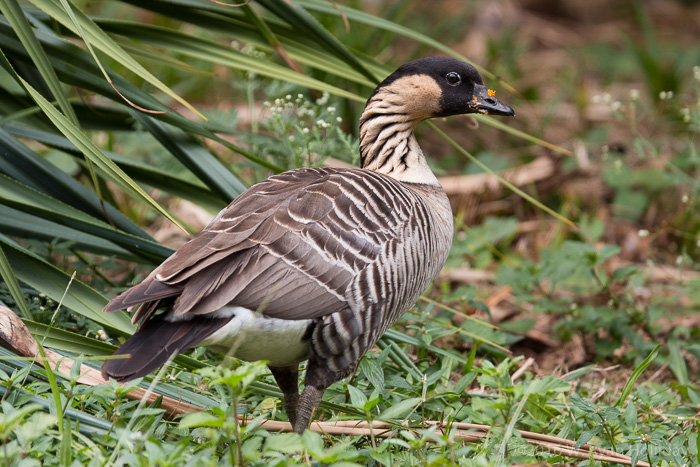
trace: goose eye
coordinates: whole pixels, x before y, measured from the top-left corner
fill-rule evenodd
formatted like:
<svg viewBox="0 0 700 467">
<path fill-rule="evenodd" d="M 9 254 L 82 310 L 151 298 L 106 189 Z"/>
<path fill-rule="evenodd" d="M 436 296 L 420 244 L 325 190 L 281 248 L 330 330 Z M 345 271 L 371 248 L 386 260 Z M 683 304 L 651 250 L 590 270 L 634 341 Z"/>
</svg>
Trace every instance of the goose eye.
<svg viewBox="0 0 700 467">
<path fill-rule="evenodd" d="M 460 83 L 461 82 L 461 78 L 459 74 L 455 72 L 450 72 L 446 74 L 446 79 L 450 85 L 456 85 Z"/>
</svg>

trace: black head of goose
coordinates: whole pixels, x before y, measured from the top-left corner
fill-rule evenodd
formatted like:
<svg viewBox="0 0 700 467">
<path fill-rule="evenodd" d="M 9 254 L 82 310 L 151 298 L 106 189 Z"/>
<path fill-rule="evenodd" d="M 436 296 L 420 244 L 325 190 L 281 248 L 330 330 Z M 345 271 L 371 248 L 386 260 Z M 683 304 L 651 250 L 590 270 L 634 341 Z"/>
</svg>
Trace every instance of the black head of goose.
<svg viewBox="0 0 700 467">
<path fill-rule="evenodd" d="M 439 272 L 449 253 L 453 232 L 453 220 L 448 199 L 428 165 L 412 132 L 416 125 L 427 118 L 473 113 L 514 116 L 514 111 L 494 98 L 473 66 L 451 58 L 431 57 L 406 63 L 385 79 L 370 96 L 360 122 L 361 169 L 301 168 L 270 177 L 242 193 L 199 234 L 159 266 L 142 282 L 110 301 L 105 312 L 138 308 L 133 317 L 139 328 L 115 353 L 129 358 L 108 360 L 102 367 L 102 375 L 122 382 L 146 375 L 167 361 L 172 354 L 200 345 L 247 361 L 266 360 L 284 396 L 285 411 L 296 432 L 304 432 L 329 385 L 353 373 L 361 357 L 402 314 L 410 308 Z M 298 392 L 298 364 L 308 359 L 304 391 Z"/>
</svg>

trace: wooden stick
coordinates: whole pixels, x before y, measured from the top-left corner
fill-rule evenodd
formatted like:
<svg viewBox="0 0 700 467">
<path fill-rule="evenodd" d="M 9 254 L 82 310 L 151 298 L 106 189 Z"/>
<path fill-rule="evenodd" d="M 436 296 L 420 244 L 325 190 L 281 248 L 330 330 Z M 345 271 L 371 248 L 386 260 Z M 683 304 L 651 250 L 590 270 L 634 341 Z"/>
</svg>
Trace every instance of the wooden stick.
<svg viewBox="0 0 700 467">
<path fill-rule="evenodd" d="M 5 307 L 0 306 L 0 345 L 14 352 L 23 357 L 35 358 L 37 363 L 60 374 L 69 376 L 76 361 L 48 349 L 44 349 L 46 360 L 42 358 L 39 352 L 38 345 L 34 337 L 26 326 L 15 313 Z M 169 417 L 182 414 L 202 411 L 202 408 L 188 403 L 165 396 L 162 396 L 161 406 Z M 109 385 L 109 381 L 105 380 L 99 371 L 81 364 L 77 381 L 88 386 Z M 146 396 L 147 391 L 141 388 L 137 388 L 126 394 L 127 399 L 140 400 Z M 151 392 L 147 398 L 147 403 L 153 403 L 160 395 Z"/>
</svg>

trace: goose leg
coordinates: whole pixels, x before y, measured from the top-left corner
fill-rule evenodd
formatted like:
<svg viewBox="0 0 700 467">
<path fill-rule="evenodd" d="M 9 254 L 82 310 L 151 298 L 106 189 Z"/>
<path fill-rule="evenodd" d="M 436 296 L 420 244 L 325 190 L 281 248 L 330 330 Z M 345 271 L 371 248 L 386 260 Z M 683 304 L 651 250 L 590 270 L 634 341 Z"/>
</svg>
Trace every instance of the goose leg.
<svg viewBox="0 0 700 467">
<path fill-rule="evenodd" d="M 288 418 L 293 428 L 296 428 L 297 416 L 297 408 L 299 404 L 298 379 L 298 367 L 276 367 L 268 366 L 284 397 L 284 407 Z"/>
<path fill-rule="evenodd" d="M 326 388 L 318 388 L 310 385 L 306 385 L 300 397 L 297 416 L 297 422 L 294 426 L 294 433 L 302 434 L 310 424 L 312 417 L 316 412 L 322 399 L 323 394 Z"/>
<path fill-rule="evenodd" d="M 307 366 L 304 388 L 300 396 L 297 413 L 297 422 L 294 428 L 294 432 L 301 434 L 307 429 L 317 411 L 325 390 L 331 385 L 345 376 L 344 373 L 331 370 L 322 364 L 319 364 L 316 356 L 312 353 Z"/>
</svg>

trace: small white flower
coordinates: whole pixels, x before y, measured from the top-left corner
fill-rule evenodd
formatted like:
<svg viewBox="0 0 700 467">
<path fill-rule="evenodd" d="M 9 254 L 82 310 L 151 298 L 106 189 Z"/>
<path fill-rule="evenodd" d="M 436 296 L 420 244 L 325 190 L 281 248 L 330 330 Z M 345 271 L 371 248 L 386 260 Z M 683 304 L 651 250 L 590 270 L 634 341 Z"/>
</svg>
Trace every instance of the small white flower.
<svg viewBox="0 0 700 467">
<path fill-rule="evenodd" d="M 327 108 L 327 111 L 330 113 L 334 113 L 336 110 L 336 108 L 332 106 L 331 106 Z"/>
<path fill-rule="evenodd" d="M 336 120 L 337 123 L 342 123 L 343 120 L 342 117 L 337 117 Z"/>
<path fill-rule="evenodd" d="M 684 204 L 687 204 L 689 200 L 689 199 L 688 195 L 683 195 L 681 199 Z"/>
<path fill-rule="evenodd" d="M 139 441 L 143 439 L 144 437 L 141 431 L 137 431 L 130 433 L 130 435 L 129 436 L 132 441 Z"/>
<path fill-rule="evenodd" d="M 290 100 L 292 99 L 292 95 L 291 94 L 287 94 L 285 97 L 286 100 Z"/>
<path fill-rule="evenodd" d="M 669 100 L 673 98 L 673 91 L 661 91 L 659 95 L 659 99 L 662 100 Z"/>
<path fill-rule="evenodd" d="M 294 142 L 295 141 L 295 137 L 294 135 L 290 135 L 289 134 L 288 139 L 290 142 Z"/>
<path fill-rule="evenodd" d="M 684 260 L 683 256 L 678 256 L 675 261 L 678 266 L 679 264 L 679 266 L 683 264 Z"/>
<path fill-rule="evenodd" d="M 320 98 L 316 101 L 317 105 L 321 106 L 326 105 L 330 97 L 329 93 L 328 92 L 324 92 L 321 98 Z"/>
<path fill-rule="evenodd" d="M 105 341 L 107 340 L 107 335 L 105 331 L 101 329 L 97 331 L 98 336 L 100 340 Z"/>
<path fill-rule="evenodd" d="M 610 103 L 612 100 L 612 96 L 608 93 L 604 93 L 602 96 L 602 98 L 603 102 L 608 103 Z"/>
<path fill-rule="evenodd" d="M 595 104 L 597 104 L 601 102 L 601 96 L 599 95 L 594 95 L 592 98 L 592 102 Z"/>
<path fill-rule="evenodd" d="M 271 106 L 271 102 L 266 100 L 266 101 L 263 102 L 263 106 L 265 107 L 269 107 Z"/>
<path fill-rule="evenodd" d="M 308 129 L 310 128 L 303 128 L 302 131 L 302 133 L 307 134 L 308 134 L 310 130 Z"/>
<path fill-rule="evenodd" d="M 681 114 L 685 123 L 688 123 L 690 120 L 690 109 L 686 107 L 685 107 L 680 110 L 680 112 Z"/>
<path fill-rule="evenodd" d="M 615 111 L 619 110 L 622 106 L 622 105 L 620 101 L 616 101 L 611 104 L 611 108 L 614 112 Z"/>
<path fill-rule="evenodd" d="M 640 95 L 640 91 L 637 89 L 633 89 L 631 90 L 630 91 L 630 98 L 632 101 L 636 101 L 639 99 Z"/>
<path fill-rule="evenodd" d="M 640 238 L 644 238 L 649 236 L 649 231 L 645 229 L 641 229 L 638 231 L 638 235 Z"/>
</svg>

